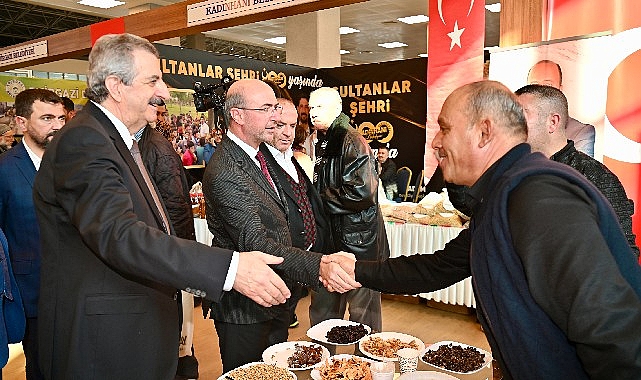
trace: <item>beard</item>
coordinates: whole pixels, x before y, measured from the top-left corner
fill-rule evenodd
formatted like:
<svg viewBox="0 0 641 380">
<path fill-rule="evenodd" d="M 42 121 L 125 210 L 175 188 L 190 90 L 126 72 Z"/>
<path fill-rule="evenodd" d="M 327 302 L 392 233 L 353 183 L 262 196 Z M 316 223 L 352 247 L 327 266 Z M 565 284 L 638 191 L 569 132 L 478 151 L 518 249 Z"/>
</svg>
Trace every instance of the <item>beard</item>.
<svg viewBox="0 0 641 380">
<path fill-rule="evenodd" d="M 36 134 L 32 131 L 28 129 L 27 129 L 26 133 L 27 133 L 33 142 L 38 146 L 43 149 L 45 149 L 53 138 L 57 131 L 52 131 L 48 133 L 44 136 L 40 136 Z"/>
</svg>

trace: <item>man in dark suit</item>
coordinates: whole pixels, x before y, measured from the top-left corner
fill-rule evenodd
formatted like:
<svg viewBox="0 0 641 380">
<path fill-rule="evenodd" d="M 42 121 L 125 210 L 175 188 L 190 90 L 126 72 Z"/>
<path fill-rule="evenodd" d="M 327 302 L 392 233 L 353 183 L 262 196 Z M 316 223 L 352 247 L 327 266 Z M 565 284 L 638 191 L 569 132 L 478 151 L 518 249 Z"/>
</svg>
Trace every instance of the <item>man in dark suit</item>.
<svg viewBox="0 0 641 380">
<path fill-rule="evenodd" d="M 273 91 L 267 84 L 259 80 L 248 79 L 235 82 L 228 90 L 225 103 L 225 115 L 229 129 L 227 136 L 219 145 L 205 171 L 203 188 L 206 204 L 208 225 L 213 235 L 213 244 L 224 248 L 240 250 L 249 249 L 260 249 L 285 258 L 283 263 L 276 267 L 278 272 L 286 275 L 285 281 L 289 284 L 296 282 L 317 288 L 319 275 L 325 270 L 320 267 L 321 254 L 293 247 L 287 218 L 288 210 L 284 192 L 275 177 L 275 168 L 269 167 L 259 147 L 263 142 L 272 140 L 275 126 L 280 117 L 280 109 Z M 220 303 L 210 309 L 218 336 L 224 371 L 261 359 L 262 351 L 271 345 L 286 341 L 288 336 L 289 314 L 285 304 L 268 309 L 255 304 L 238 292 L 230 292 L 225 294 Z"/>
<path fill-rule="evenodd" d="M 23 138 L 20 143 L 0 157 L 0 196 L 0 228 L 5 231 L 10 249 L 9 254 L 18 286 L 22 295 L 27 322 L 25 335 L 22 341 L 26 364 L 26 379 L 44 379 L 38 367 L 38 328 L 37 324 L 38 308 L 38 296 L 40 288 L 40 272 L 41 254 L 39 229 L 31 191 L 35 177 L 45 150 L 54 135 L 65 123 L 66 115 L 61 98 L 51 91 L 42 89 L 27 89 L 18 94 L 15 99 L 16 113 L 16 122 L 23 133 Z"/>
<path fill-rule="evenodd" d="M 176 237 L 145 168 L 132 135 L 156 117 L 156 104 L 170 95 L 162 79 L 157 49 L 146 40 L 129 34 L 105 35 L 97 40 L 90 54 L 87 97 L 91 100 L 52 141 L 34 183 L 34 202 L 41 229 L 42 259 L 39 330 L 40 365 L 46 379 L 172 379 L 176 373 L 179 334 L 177 288 L 217 301 L 225 291 L 233 289 L 266 306 L 284 303 L 289 294 L 284 282 L 266 265 L 280 263 L 282 259 L 258 252 L 239 252 L 211 247 Z"/>
<path fill-rule="evenodd" d="M 287 217 L 293 246 L 301 249 L 324 253 L 333 252 L 330 229 L 320 196 L 300 165 L 293 156 L 292 145 L 294 139 L 297 123 L 297 111 L 292 101 L 284 98 L 277 98 L 282 110 L 280 119 L 277 123 L 272 141 L 267 144 L 261 144 L 260 149 L 265 155 L 268 165 L 274 169 L 275 178 L 282 188 L 288 211 Z M 294 284 L 290 289 L 293 295 L 288 301 L 291 322 L 299 324 L 294 310 L 299 300 L 305 293 L 305 288 L 299 284 Z M 290 322 L 290 327 L 294 327 Z"/>
</svg>

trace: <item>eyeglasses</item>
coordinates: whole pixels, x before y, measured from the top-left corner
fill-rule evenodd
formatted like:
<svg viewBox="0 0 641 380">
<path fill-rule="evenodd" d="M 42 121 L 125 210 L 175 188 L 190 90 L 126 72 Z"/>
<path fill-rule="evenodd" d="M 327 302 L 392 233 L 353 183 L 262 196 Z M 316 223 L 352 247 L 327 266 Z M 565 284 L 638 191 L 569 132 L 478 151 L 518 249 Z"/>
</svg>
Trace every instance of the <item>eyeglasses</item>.
<svg viewBox="0 0 641 380">
<path fill-rule="evenodd" d="M 274 105 L 268 105 L 258 108 L 253 108 L 235 107 L 235 108 L 244 110 L 248 110 L 257 111 L 265 113 L 273 113 L 271 114 L 282 111 L 282 107 L 279 103 Z"/>
</svg>

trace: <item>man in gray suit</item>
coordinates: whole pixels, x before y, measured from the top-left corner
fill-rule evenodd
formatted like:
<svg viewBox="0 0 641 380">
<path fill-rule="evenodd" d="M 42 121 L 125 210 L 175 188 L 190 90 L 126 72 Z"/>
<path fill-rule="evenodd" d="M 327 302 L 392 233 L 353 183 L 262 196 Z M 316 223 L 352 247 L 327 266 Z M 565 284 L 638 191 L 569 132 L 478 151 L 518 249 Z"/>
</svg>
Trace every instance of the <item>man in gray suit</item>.
<svg viewBox="0 0 641 380">
<path fill-rule="evenodd" d="M 296 282 L 315 288 L 319 287 L 319 275 L 324 274 L 325 268 L 320 268 L 321 254 L 293 247 L 288 224 L 288 207 L 283 190 L 275 176 L 275 168 L 269 166 L 260 147 L 263 142 L 272 140 L 276 124 L 280 118 L 281 108 L 272 89 L 260 80 L 247 79 L 235 82 L 228 90 L 225 105 L 225 115 L 229 130 L 227 136 L 218 147 L 205 171 L 203 182 L 203 191 L 206 203 L 208 226 L 213 235 L 213 244 L 223 248 L 238 250 L 252 249 L 268 251 L 275 255 L 284 257 L 283 264 L 276 266 L 276 271 L 286 276 L 285 281 L 289 284 Z M 224 295 L 220 303 L 210 309 L 218 337 L 224 372 L 244 364 L 261 360 L 262 352 L 271 345 L 286 341 L 288 336 L 289 316 L 287 305 L 268 308 L 259 306 L 238 292 L 230 292 Z"/>
<path fill-rule="evenodd" d="M 129 379 L 172 380 L 176 374 L 179 333 L 177 290 L 181 289 L 212 300 L 219 300 L 225 291 L 239 291 L 264 306 L 282 304 L 290 294 L 284 283 L 267 265 L 280 263 L 283 259 L 257 252 L 235 252 L 176 237 L 154 185 L 142 163 L 133 135 L 148 123 L 156 120 L 156 104 L 170 96 L 161 74 L 158 52 L 147 40 L 130 34 L 104 36 L 97 40 L 89 56 L 88 88 L 86 94 L 90 101 L 50 142 L 35 180 L 33 196 L 41 232 L 42 251 L 41 282 L 39 304 L 39 334 L 40 366 L 46 379 Z"/>
</svg>

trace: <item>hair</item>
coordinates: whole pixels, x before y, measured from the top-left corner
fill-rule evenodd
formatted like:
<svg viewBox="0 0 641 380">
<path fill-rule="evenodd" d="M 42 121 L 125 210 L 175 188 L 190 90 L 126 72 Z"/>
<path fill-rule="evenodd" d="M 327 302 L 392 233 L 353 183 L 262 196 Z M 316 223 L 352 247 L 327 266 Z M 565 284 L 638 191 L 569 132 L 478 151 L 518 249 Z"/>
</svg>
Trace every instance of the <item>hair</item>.
<svg viewBox="0 0 641 380">
<path fill-rule="evenodd" d="M 206 138 L 202 137 L 199 140 L 199 146 L 203 146 L 203 147 L 205 146 L 207 142 Z"/>
<path fill-rule="evenodd" d="M 269 80 L 264 79 L 263 82 L 264 82 L 270 86 L 274 92 L 277 99 L 285 99 L 291 101 L 293 104 L 293 102 L 292 98 L 287 89 L 283 88 L 280 87 L 276 82 Z"/>
<path fill-rule="evenodd" d="M 33 111 L 33 104 L 37 101 L 52 104 L 64 104 L 62 99 L 52 91 L 44 89 L 26 89 L 18 94 L 15 99 L 15 104 L 16 116 L 20 116 L 25 118 L 29 118 Z"/>
<path fill-rule="evenodd" d="M 68 112 L 73 111 L 75 110 L 75 106 L 73 101 L 70 98 L 66 97 L 61 97 L 64 109 Z"/>
<path fill-rule="evenodd" d="M 186 144 L 187 148 L 190 148 L 195 146 L 194 142 L 190 140 L 188 140 Z"/>
<path fill-rule="evenodd" d="M 471 122 L 476 122 L 491 115 L 497 123 L 507 129 L 512 131 L 513 135 L 518 135 L 527 136 L 527 124 L 522 107 L 519 102 L 517 96 L 501 83 L 495 81 L 483 80 L 467 85 L 466 111 L 467 115 Z"/>
<path fill-rule="evenodd" d="M 224 115 L 225 123 L 228 127 L 230 125 L 231 117 L 231 108 L 241 108 L 245 107 L 245 100 L 244 91 L 241 90 L 241 88 L 231 88 L 228 90 L 226 95 L 224 107 Z"/>
<path fill-rule="evenodd" d="M 342 99 L 339 93 L 335 88 L 327 87 L 320 87 L 310 93 L 310 97 L 313 95 L 321 96 L 324 98 L 326 98 L 335 102 L 342 107 Z"/>
<path fill-rule="evenodd" d="M 559 75 L 559 84 L 562 84 L 562 70 L 560 65 L 552 60 L 545 59 L 539 61 L 532 66 L 528 72 L 528 77 L 529 77 L 531 70 L 536 66 L 540 64 L 550 64 L 555 65 L 558 71 Z"/>
<path fill-rule="evenodd" d="M 569 117 L 568 106 L 568 102 L 566 97 L 563 92 L 556 88 L 551 86 L 535 84 L 529 84 L 515 91 L 516 96 L 520 96 L 524 94 L 530 94 L 536 97 L 544 110 L 548 112 L 554 112 L 559 114 L 561 118 L 561 124 L 565 126 Z"/>
<path fill-rule="evenodd" d="M 122 34 L 110 34 L 100 37 L 96 42 L 89 55 L 89 71 L 87 77 L 87 88 L 84 95 L 89 99 L 98 103 L 102 103 L 107 97 L 109 93 L 105 83 L 107 77 L 112 75 L 117 77 L 127 86 L 131 85 L 137 73 L 135 69 L 134 56 L 134 51 L 141 50 L 151 53 L 156 57 L 160 57 L 158 51 L 148 40 L 128 33 Z"/>
</svg>

